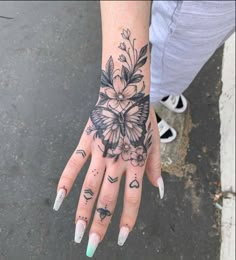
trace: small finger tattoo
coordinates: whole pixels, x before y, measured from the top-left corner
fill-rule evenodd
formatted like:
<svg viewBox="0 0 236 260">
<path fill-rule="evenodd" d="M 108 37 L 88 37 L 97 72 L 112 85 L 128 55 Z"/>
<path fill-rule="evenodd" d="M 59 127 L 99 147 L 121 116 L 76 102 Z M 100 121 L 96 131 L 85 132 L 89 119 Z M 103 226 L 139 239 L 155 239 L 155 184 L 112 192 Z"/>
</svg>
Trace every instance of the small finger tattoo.
<svg viewBox="0 0 236 260">
<path fill-rule="evenodd" d="M 78 219 L 80 220 L 84 220 L 86 223 L 88 220 L 88 218 L 83 216 L 79 216 Z"/>
<path fill-rule="evenodd" d="M 135 178 L 129 185 L 130 188 L 136 188 L 136 189 L 140 187 L 140 185 L 138 181 L 137 182 L 137 177 L 135 173 Z"/>
<path fill-rule="evenodd" d="M 76 154 L 81 154 L 84 159 L 86 156 L 86 152 L 82 149 L 78 149 L 77 151 L 76 149 Z"/>
<path fill-rule="evenodd" d="M 112 178 L 112 177 L 108 175 L 108 178 L 107 178 L 110 183 L 114 183 L 118 181 L 118 177 Z"/>
<path fill-rule="evenodd" d="M 89 199 L 90 200 L 93 198 L 94 192 L 90 189 L 86 189 L 84 192 L 84 197 L 86 201 L 86 205 Z"/>
<path fill-rule="evenodd" d="M 97 174 L 98 176 L 99 172 L 95 169 L 91 171 L 93 172 L 92 173 L 95 178 Z"/>
<path fill-rule="evenodd" d="M 66 192 L 66 195 L 68 193 L 67 189 L 64 184 L 63 188 Z"/>
<path fill-rule="evenodd" d="M 124 225 L 130 229 L 130 226 L 127 224 Z"/>
<path fill-rule="evenodd" d="M 106 218 L 104 217 L 111 216 L 112 215 L 110 211 L 107 209 L 107 205 L 106 204 L 105 208 L 98 208 L 97 211 L 99 214 L 101 221 L 104 221 L 102 220 Z"/>
</svg>

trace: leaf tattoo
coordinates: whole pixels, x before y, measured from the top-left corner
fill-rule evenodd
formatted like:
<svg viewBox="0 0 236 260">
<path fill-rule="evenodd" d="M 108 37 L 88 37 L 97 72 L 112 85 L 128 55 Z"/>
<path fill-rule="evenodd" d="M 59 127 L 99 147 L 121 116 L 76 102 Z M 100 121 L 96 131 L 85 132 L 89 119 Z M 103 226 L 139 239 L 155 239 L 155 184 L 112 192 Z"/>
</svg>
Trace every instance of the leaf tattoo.
<svg viewBox="0 0 236 260">
<path fill-rule="evenodd" d="M 124 40 L 118 47 L 122 52 L 118 59 L 121 63 L 121 69 L 115 69 L 112 56 L 109 57 L 105 67 L 101 73 L 101 90 L 99 94 L 99 99 L 97 104 L 91 113 L 90 117 L 92 124 L 86 130 L 87 134 L 95 133 L 92 137 L 101 139 L 103 146 L 98 146 L 102 152 L 104 157 L 113 158 L 115 161 L 121 158 L 126 161 L 130 161 L 134 167 L 140 167 L 144 166 L 146 159 L 148 150 L 152 143 L 152 134 L 151 123 L 146 126 L 149 114 L 149 95 L 144 94 L 145 85 L 141 68 L 147 63 L 147 57 L 148 43 L 138 51 L 135 47 L 135 39 L 131 39 L 131 31 L 128 29 L 123 29 L 121 35 Z"/>
<path fill-rule="evenodd" d="M 104 87 L 111 87 L 111 88 L 113 87 L 112 84 L 114 68 L 114 63 L 112 58 L 111 55 L 106 65 L 106 70 L 102 70 L 101 81 L 101 86 Z"/>
</svg>

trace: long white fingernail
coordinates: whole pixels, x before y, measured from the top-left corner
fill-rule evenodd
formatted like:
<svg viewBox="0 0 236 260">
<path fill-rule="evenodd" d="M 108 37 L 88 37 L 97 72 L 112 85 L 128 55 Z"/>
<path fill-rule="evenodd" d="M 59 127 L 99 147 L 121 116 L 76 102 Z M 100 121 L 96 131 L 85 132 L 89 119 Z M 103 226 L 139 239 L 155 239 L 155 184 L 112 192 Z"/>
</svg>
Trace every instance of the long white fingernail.
<svg viewBox="0 0 236 260">
<path fill-rule="evenodd" d="M 98 234 L 94 233 L 93 233 L 89 235 L 89 239 L 87 248 L 86 253 L 87 257 L 93 257 L 93 256 L 100 241 L 100 238 Z"/>
<path fill-rule="evenodd" d="M 82 220 L 78 220 L 76 224 L 75 233 L 74 240 L 76 243 L 80 243 L 83 237 L 86 227 L 86 222 Z"/>
<path fill-rule="evenodd" d="M 54 204 L 53 209 L 56 211 L 58 211 L 66 195 L 66 190 L 63 188 L 61 189 L 57 192 L 57 194 Z"/>
<path fill-rule="evenodd" d="M 164 195 L 164 182 L 162 177 L 160 176 L 157 181 L 157 182 L 159 189 L 160 198 L 163 199 Z"/>
<path fill-rule="evenodd" d="M 126 241 L 130 231 L 128 227 L 124 227 L 124 226 L 120 228 L 119 236 L 118 237 L 118 244 L 119 246 L 123 246 L 125 242 Z"/>
</svg>

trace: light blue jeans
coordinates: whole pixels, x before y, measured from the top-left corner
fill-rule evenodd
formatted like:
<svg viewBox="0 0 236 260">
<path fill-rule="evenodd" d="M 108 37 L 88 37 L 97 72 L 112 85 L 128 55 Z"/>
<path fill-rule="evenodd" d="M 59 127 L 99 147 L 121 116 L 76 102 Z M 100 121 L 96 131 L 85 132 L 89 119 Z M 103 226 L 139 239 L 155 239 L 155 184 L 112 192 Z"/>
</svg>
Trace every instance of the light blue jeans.
<svg viewBox="0 0 236 260">
<path fill-rule="evenodd" d="M 190 84 L 202 67 L 216 50 L 235 30 L 235 1 L 153 1 L 152 12 L 152 17 L 150 29 L 150 40 L 152 44 L 151 61 L 151 103 L 158 103 L 164 97 L 168 95 L 180 95 Z"/>
</svg>

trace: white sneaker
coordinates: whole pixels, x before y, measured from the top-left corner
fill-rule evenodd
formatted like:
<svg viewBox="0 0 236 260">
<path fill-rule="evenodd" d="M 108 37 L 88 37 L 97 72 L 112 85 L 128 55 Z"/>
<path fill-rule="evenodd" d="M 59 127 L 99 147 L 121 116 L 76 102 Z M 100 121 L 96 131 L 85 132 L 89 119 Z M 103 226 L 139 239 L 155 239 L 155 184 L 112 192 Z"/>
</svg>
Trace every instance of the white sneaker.
<svg viewBox="0 0 236 260">
<path fill-rule="evenodd" d="M 170 95 L 167 100 L 164 101 L 160 101 L 161 105 L 162 104 L 170 110 L 177 113 L 183 113 L 187 108 L 187 103 L 188 103 L 186 98 L 183 95 L 177 96 Z M 178 108 L 179 101 L 180 102 L 182 102 L 181 107 Z"/>
<path fill-rule="evenodd" d="M 175 140 L 177 135 L 177 133 L 175 129 L 169 126 L 167 122 L 165 120 L 161 119 L 161 120 L 158 124 L 159 131 L 160 137 L 161 144 L 162 143 L 169 143 Z"/>
</svg>

